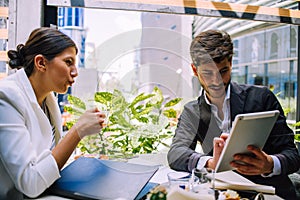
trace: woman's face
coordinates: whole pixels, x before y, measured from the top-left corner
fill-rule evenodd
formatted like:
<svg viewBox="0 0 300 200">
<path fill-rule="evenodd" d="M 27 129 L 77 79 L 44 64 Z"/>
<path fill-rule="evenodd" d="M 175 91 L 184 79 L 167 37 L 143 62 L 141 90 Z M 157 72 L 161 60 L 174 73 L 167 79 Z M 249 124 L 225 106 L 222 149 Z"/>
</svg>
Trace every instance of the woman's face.
<svg viewBox="0 0 300 200">
<path fill-rule="evenodd" d="M 47 72 L 46 76 L 48 80 L 48 85 L 50 86 L 49 90 L 59 93 L 66 93 L 68 88 L 69 87 L 75 82 L 74 78 L 78 75 L 77 69 L 75 63 L 76 65 L 76 51 L 74 47 L 70 47 L 66 49 L 60 54 L 55 57 L 50 61 L 46 61 Z"/>
</svg>

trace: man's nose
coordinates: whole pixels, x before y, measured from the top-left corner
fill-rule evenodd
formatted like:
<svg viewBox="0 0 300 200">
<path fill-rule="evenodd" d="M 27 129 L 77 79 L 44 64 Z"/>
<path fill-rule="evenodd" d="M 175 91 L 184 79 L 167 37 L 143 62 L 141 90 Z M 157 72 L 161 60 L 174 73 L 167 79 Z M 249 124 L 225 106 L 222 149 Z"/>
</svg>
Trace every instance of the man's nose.
<svg viewBox="0 0 300 200">
<path fill-rule="evenodd" d="M 219 84 L 223 82 L 222 78 L 219 72 L 215 72 L 214 74 L 213 72 L 211 79 L 212 83 L 217 84 Z"/>
</svg>

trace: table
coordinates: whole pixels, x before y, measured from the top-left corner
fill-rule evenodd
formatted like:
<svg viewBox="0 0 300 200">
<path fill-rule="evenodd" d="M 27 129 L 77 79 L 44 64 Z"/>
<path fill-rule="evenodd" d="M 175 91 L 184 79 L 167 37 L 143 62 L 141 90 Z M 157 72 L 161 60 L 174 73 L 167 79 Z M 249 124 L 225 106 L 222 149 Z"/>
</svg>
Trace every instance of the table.
<svg viewBox="0 0 300 200">
<path fill-rule="evenodd" d="M 151 179 L 150 182 L 161 184 L 166 183 L 168 182 L 167 175 L 168 172 L 175 171 L 168 167 L 166 155 L 166 153 L 158 153 L 156 154 L 145 154 L 128 160 L 129 163 L 141 164 L 148 165 L 160 165 L 159 169 Z M 43 196 L 35 199 L 39 200 L 69 200 L 71 199 L 52 195 L 46 195 L 48 196 Z M 276 195 L 274 195 L 264 194 L 265 200 L 280 200 L 283 198 L 281 198 Z M 115 200 L 124 200 L 126 199 L 122 199 L 118 199 Z"/>
</svg>

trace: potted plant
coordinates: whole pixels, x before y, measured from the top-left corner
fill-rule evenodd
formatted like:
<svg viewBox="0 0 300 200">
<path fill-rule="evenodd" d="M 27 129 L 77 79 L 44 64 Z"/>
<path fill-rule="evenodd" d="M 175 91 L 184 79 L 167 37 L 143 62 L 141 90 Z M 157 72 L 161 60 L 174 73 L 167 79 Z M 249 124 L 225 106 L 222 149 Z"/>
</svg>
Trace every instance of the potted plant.
<svg viewBox="0 0 300 200">
<path fill-rule="evenodd" d="M 300 122 L 297 122 L 293 124 L 292 125 L 294 132 L 294 139 L 296 146 L 298 149 L 299 155 L 300 153 L 300 135 L 299 130 L 300 132 L 299 126 L 300 128 Z"/>
<path fill-rule="evenodd" d="M 293 119 L 296 111 L 294 107 L 293 109 L 290 105 L 294 105 L 295 104 L 295 100 L 294 98 L 290 99 L 285 99 L 279 98 L 279 96 L 280 92 L 276 94 L 275 94 L 280 102 L 280 103 L 282 106 L 284 113 L 284 114 L 288 119 L 288 117 L 290 114 Z M 288 126 L 293 130 L 294 136 L 294 141 L 299 153 L 300 153 L 300 135 L 299 130 L 300 132 L 299 126 L 300 128 L 300 122 L 291 122 L 293 123 L 288 123 Z"/>
<path fill-rule="evenodd" d="M 122 157 L 122 158 L 138 154 L 151 153 L 159 151 L 160 146 L 169 147 L 169 145 L 165 142 L 173 136 L 176 126 L 176 120 L 180 110 L 174 108 L 183 99 L 179 98 L 174 98 L 167 102 L 166 103 L 162 93 L 162 91 L 156 86 L 150 94 L 141 93 L 133 97 L 126 97 L 120 90 L 115 90 L 112 92 L 95 92 L 93 101 L 100 110 L 109 110 L 108 122 L 106 126 L 100 131 L 98 135 L 94 135 L 86 137 L 79 143 L 78 147 L 82 153 L 93 154 L 100 154 L 101 158 L 105 157 L 114 158 Z M 82 100 L 74 96 L 70 95 L 68 97 L 69 105 L 65 106 L 65 110 L 73 115 L 72 120 L 67 122 L 68 129 L 75 123 L 77 118 L 86 110 L 86 103 Z"/>
</svg>

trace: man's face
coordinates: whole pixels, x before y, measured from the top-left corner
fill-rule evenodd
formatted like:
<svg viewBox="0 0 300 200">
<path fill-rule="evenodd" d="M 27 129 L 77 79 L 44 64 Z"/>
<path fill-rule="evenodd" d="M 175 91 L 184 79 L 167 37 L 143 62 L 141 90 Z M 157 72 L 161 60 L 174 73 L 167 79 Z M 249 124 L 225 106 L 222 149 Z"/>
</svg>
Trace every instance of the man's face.
<svg viewBox="0 0 300 200">
<path fill-rule="evenodd" d="M 226 93 L 226 89 L 227 89 L 230 82 L 231 76 L 231 70 L 232 64 L 227 58 L 225 59 L 219 63 L 209 62 L 211 63 L 201 64 L 201 65 L 197 67 L 192 64 L 192 68 L 195 76 L 197 76 L 202 86 L 207 93 L 208 94 L 208 98 L 211 100 L 215 98 L 219 98 L 224 97 Z"/>
</svg>

